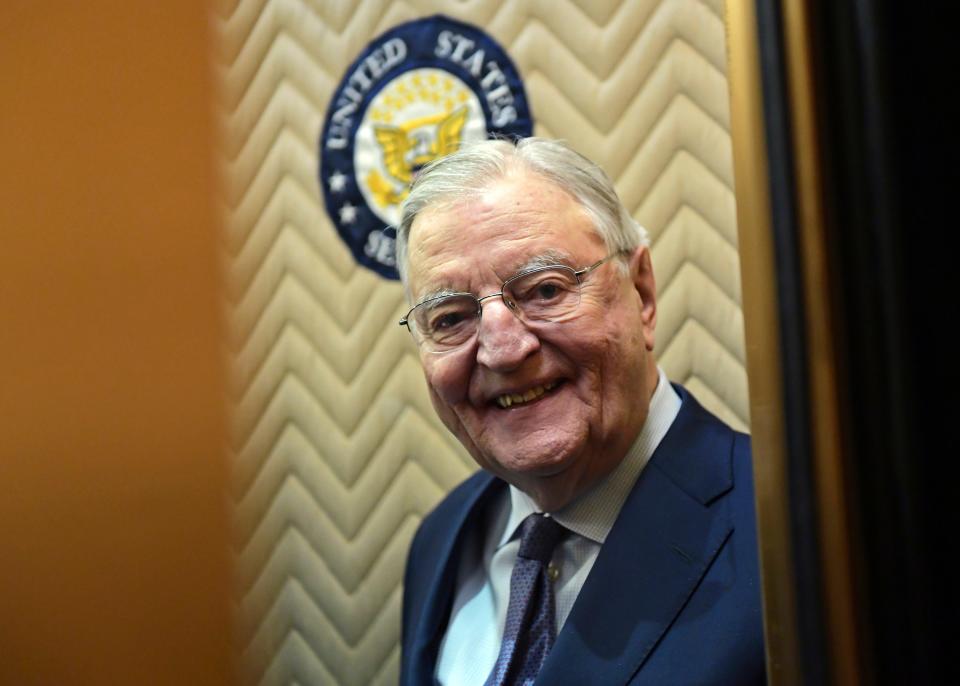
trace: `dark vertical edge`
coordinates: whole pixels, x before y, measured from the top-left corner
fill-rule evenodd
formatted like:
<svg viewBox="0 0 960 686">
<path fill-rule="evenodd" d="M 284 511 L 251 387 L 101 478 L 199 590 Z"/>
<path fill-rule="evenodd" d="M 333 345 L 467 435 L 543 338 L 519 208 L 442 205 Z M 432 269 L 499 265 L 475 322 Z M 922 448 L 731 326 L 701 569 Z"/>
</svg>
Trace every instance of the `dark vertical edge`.
<svg viewBox="0 0 960 686">
<path fill-rule="evenodd" d="M 770 182 L 770 196 L 777 280 L 776 286 L 781 328 L 780 335 L 783 383 L 783 405 L 785 420 L 792 545 L 795 569 L 799 653 L 806 683 L 826 683 L 829 667 L 823 621 L 819 545 L 810 420 L 801 256 L 799 250 L 789 93 L 787 85 L 781 9 L 774 0 L 758 0 L 756 4 Z"/>
<path fill-rule="evenodd" d="M 814 17 L 819 59 L 816 68 L 824 95 L 819 115 L 824 136 L 825 184 L 833 269 L 839 285 L 834 301 L 843 325 L 841 379 L 853 510 L 859 545 L 857 570 L 860 616 L 866 639 L 863 660 L 869 680 L 884 683 L 936 683 L 949 655 L 947 622 L 953 584 L 946 571 L 943 505 L 953 497 L 946 489 L 950 467 L 939 452 L 938 438 L 952 438 L 954 418 L 957 353 L 945 328 L 958 310 L 947 275 L 955 270 L 956 242 L 950 218 L 955 190 L 945 183 L 941 160 L 954 160 L 949 151 L 957 120 L 946 115 L 955 75 L 944 69 L 953 38 L 946 35 L 950 21 L 931 5 L 877 0 L 819 2 Z"/>
</svg>

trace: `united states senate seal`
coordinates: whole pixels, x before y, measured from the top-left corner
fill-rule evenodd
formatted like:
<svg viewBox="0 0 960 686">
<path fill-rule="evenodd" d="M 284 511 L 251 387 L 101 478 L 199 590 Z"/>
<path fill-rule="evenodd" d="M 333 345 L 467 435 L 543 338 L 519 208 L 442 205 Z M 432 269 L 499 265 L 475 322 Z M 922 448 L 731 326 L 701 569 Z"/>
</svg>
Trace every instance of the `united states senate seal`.
<svg viewBox="0 0 960 686">
<path fill-rule="evenodd" d="M 338 232 L 359 263 L 388 278 L 397 279 L 393 227 L 399 222 L 399 209 L 418 170 L 433 159 L 458 149 L 462 144 L 494 134 L 521 138 L 532 134 L 532 119 L 521 77 L 504 49 L 477 27 L 438 15 L 398 25 L 372 41 L 348 68 L 330 102 L 319 143 L 319 178 L 327 211 Z"/>
</svg>

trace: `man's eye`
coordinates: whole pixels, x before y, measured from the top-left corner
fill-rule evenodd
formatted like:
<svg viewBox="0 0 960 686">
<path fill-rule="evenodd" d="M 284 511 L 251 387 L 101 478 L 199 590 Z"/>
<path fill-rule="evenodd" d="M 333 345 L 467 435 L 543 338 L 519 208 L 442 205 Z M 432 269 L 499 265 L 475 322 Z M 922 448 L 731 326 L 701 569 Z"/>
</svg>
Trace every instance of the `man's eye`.
<svg viewBox="0 0 960 686">
<path fill-rule="evenodd" d="M 535 297 L 544 300 L 551 300 L 560 295 L 562 289 L 558 284 L 550 282 L 545 282 L 537 286 L 534 293 Z"/>
<path fill-rule="evenodd" d="M 528 284 L 524 287 L 519 289 L 515 288 L 513 294 L 516 299 L 525 303 L 549 303 L 563 297 L 568 290 L 563 283 L 555 279 L 545 279 L 534 283 Z"/>
<path fill-rule="evenodd" d="M 438 315 L 431 319 L 431 330 L 440 332 L 450 330 L 463 323 L 467 317 L 461 312 L 446 312 Z"/>
</svg>

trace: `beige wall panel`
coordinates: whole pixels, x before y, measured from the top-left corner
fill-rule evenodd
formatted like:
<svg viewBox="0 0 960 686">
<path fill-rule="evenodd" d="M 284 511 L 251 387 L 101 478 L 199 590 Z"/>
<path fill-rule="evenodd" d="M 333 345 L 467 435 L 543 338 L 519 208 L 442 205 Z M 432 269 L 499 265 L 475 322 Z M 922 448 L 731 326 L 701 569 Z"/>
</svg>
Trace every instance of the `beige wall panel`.
<svg viewBox="0 0 960 686">
<path fill-rule="evenodd" d="M 396 322 L 406 309 L 400 287 L 356 265 L 325 214 L 317 177 L 317 142 L 329 100 L 348 65 L 373 38 L 399 23 L 438 12 L 479 26 L 504 46 L 521 72 L 539 135 L 562 137 L 606 167 L 628 207 L 651 234 L 661 302 L 657 349 L 669 378 L 686 384 L 708 407 L 739 429 L 749 425 L 731 152 L 722 2 L 666 1 L 510 1 L 306 2 L 299 0 L 239 0 L 218 15 L 223 171 L 227 184 L 224 209 L 229 230 L 225 258 L 228 272 L 239 639 L 246 679 L 255 684 L 396 682 L 403 560 L 418 521 L 440 498 L 475 467 L 432 413 L 413 343 Z"/>
</svg>

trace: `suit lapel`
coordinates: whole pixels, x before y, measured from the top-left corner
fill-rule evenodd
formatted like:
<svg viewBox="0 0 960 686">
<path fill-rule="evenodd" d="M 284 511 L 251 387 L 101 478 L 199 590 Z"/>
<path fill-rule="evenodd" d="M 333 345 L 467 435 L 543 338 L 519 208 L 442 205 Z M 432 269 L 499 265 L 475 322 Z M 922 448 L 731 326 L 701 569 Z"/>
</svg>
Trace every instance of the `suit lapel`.
<svg viewBox="0 0 960 686">
<path fill-rule="evenodd" d="M 683 401 L 680 413 L 635 485 L 606 541 L 542 672 L 537 683 L 626 683 L 637 672 L 678 615 L 732 532 L 732 523 L 722 496 L 732 488 L 730 453 L 733 444 L 729 434 L 682 389 L 677 387 Z"/>
<path fill-rule="evenodd" d="M 440 536 L 431 541 L 432 553 L 428 567 L 433 577 L 424 581 L 427 594 L 419 621 L 413 629 L 414 636 L 413 653 L 410 657 L 414 679 L 413 683 L 419 684 L 436 683 L 434 673 L 440 644 L 448 623 L 458 571 L 457 567 L 463 548 L 477 535 L 485 505 L 504 483 L 485 473 L 474 476 L 478 483 L 470 494 L 456 504 L 452 511 L 441 514 L 449 523 Z"/>
</svg>

